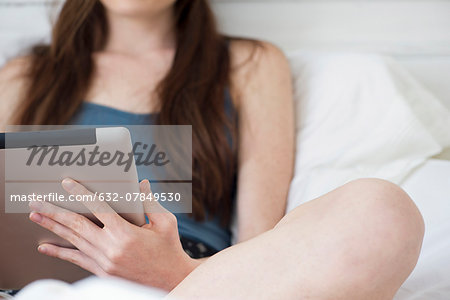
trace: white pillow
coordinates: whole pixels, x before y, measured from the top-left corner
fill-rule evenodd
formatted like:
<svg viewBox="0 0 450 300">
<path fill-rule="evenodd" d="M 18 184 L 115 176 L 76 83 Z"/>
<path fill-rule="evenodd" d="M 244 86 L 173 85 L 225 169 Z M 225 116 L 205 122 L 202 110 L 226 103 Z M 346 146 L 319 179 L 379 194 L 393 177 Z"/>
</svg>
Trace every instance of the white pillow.
<svg viewBox="0 0 450 300">
<path fill-rule="evenodd" d="M 315 198 L 353 179 L 364 177 L 379 177 L 399 184 L 409 172 L 421 164 L 426 159 L 441 152 L 444 148 L 450 146 L 450 112 L 392 59 L 378 55 L 364 54 L 318 53 L 294 53 L 289 56 L 294 79 L 297 125 L 297 131 L 295 175 L 291 186 L 288 203 L 288 211 L 305 202 Z"/>
<path fill-rule="evenodd" d="M 34 1 L 37 3 L 32 3 L 32 1 L 24 1 L 28 3 L 21 5 L 14 5 L 14 1 L 9 1 L 10 3 L 2 4 L 0 0 L 0 67 L 9 60 L 19 55 L 26 54 L 31 46 L 38 43 L 48 42 L 50 38 L 51 20 L 55 16 L 58 7 L 56 1 L 54 5 L 50 5 L 50 1 Z"/>
</svg>

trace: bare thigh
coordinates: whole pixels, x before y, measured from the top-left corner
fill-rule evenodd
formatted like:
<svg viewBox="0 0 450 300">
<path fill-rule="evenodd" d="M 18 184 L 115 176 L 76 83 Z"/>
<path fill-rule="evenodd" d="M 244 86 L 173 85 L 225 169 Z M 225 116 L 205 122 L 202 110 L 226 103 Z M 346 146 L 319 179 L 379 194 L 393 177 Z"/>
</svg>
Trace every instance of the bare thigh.
<svg viewBox="0 0 450 300">
<path fill-rule="evenodd" d="M 423 221 L 420 214 L 411 199 L 398 187 L 385 181 L 372 179 L 364 179 L 349 183 L 325 195 L 300 206 L 285 216 L 275 228 L 252 239 L 229 248 L 210 258 L 195 270 L 171 292 L 170 296 L 181 299 L 390 299 L 413 269 L 417 261 L 423 236 Z"/>
</svg>

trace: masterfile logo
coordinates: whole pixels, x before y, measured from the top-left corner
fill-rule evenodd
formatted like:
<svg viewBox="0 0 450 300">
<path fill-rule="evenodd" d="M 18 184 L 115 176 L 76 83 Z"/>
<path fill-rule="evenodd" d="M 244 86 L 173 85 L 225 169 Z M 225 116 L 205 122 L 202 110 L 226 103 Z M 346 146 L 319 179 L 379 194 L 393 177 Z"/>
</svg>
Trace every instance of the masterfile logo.
<svg viewBox="0 0 450 300">
<path fill-rule="evenodd" d="M 113 164 L 124 167 L 124 171 L 128 172 L 134 159 L 137 166 L 141 165 L 148 166 L 154 165 L 159 167 L 167 165 L 170 161 L 164 151 L 158 151 L 155 144 L 148 145 L 140 142 L 134 143 L 132 152 L 125 153 L 121 151 L 115 151 L 114 153 L 107 151 L 100 151 L 100 146 L 95 146 L 93 150 L 82 148 L 77 152 L 65 150 L 60 152 L 60 146 L 33 146 L 26 148 L 30 153 L 25 165 L 29 166 L 33 165 L 42 166 L 45 161 L 50 166 L 65 166 L 69 167 L 74 165 L 79 166 L 96 166 L 94 165 L 107 166 Z"/>
</svg>

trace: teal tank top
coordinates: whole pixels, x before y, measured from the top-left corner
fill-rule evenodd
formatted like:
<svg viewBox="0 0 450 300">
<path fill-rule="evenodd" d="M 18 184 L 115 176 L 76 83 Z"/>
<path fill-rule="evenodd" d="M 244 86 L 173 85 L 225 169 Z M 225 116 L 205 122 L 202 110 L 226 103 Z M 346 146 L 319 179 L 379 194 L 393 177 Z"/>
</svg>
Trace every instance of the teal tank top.
<svg viewBox="0 0 450 300">
<path fill-rule="evenodd" d="M 139 125 L 155 125 L 157 114 L 143 114 L 127 112 L 106 106 L 88 102 L 83 102 L 81 106 L 70 122 L 71 125 L 114 126 Z M 229 228 L 221 226 L 219 218 L 208 219 L 204 221 L 196 221 L 188 214 L 176 213 L 178 224 L 179 235 L 200 242 L 218 251 L 225 249 L 231 245 L 231 232 Z M 225 111 L 230 116 L 234 111 L 234 107 L 229 92 L 225 92 Z M 145 166 L 137 166 L 139 180 L 150 178 L 146 171 Z M 233 143 L 230 135 L 226 133 L 230 143 Z M 237 184 L 234 183 L 233 190 Z M 235 191 L 233 191 L 232 195 L 235 195 Z M 234 202 L 234 198 L 229 200 Z"/>
</svg>

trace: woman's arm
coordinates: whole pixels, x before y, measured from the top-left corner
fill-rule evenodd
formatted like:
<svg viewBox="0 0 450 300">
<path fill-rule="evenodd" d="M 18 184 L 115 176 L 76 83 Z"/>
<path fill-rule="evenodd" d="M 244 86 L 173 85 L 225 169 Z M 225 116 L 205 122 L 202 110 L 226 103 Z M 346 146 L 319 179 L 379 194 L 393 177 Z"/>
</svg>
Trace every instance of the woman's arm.
<svg viewBox="0 0 450 300">
<path fill-rule="evenodd" d="M 231 46 L 233 70 L 232 75 L 232 95 L 239 114 L 239 147 L 237 204 L 238 242 L 247 240 L 271 229 L 284 216 L 289 185 L 292 176 L 294 164 L 294 117 L 291 78 L 288 62 L 282 52 L 273 45 L 261 42 L 259 46 L 247 41 L 234 41 Z"/>
<path fill-rule="evenodd" d="M 0 68 L 0 112 L 1 116 L 0 121 L 0 131 L 6 131 L 6 126 L 11 124 L 11 119 L 15 117 L 13 114 L 15 111 L 19 102 L 24 95 L 24 91 L 26 90 L 26 71 L 29 63 L 29 59 L 24 57 L 25 58 L 16 58 Z"/>
</svg>

